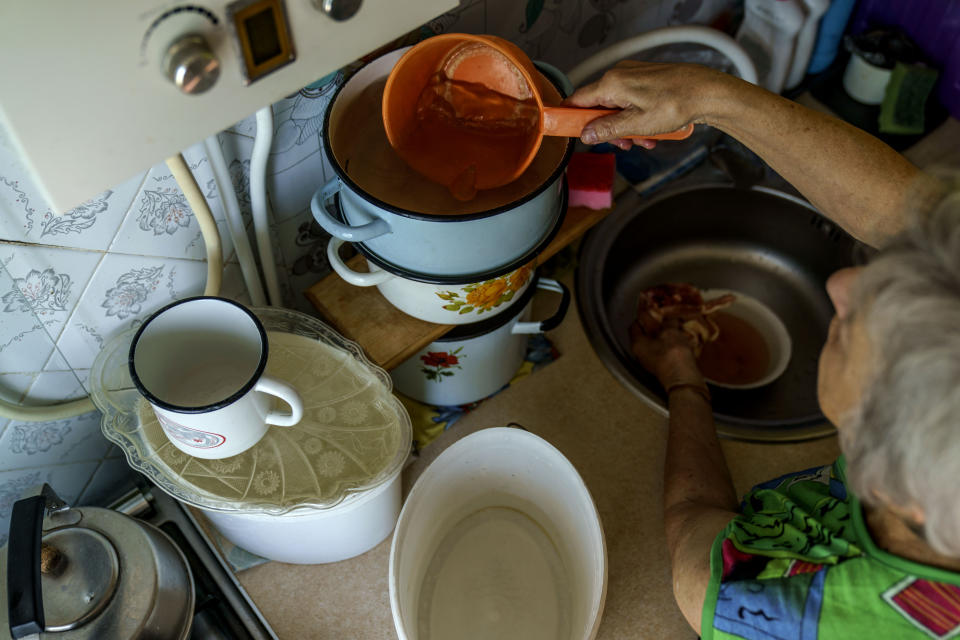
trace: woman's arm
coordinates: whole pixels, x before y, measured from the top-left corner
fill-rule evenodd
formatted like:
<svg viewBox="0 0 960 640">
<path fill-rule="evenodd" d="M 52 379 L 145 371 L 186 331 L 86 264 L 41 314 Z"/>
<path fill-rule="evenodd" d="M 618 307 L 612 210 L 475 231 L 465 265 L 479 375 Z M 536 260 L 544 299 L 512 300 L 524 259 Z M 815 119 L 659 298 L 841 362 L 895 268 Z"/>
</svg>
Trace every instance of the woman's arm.
<svg viewBox="0 0 960 640">
<path fill-rule="evenodd" d="M 664 514 L 667 543 L 671 559 L 674 594 L 679 607 L 690 625 L 699 633 L 703 605 L 710 576 L 710 550 L 717 535 L 736 514 L 738 503 L 727 465 L 717 437 L 706 384 L 699 370 L 687 336 L 679 328 L 667 328 L 655 337 L 649 337 L 636 325 L 632 328 L 633 350 L 643 366 L 654 374 L 668 392 L 669 425 L 664 474 Z"/>
<path fill-rule="evenodd" d="M 596 120 L 585 128 L 582 138 L 588 144 L 677 129 L 690 122 L 710 124 L 747 145 L 822 212 L 860 240 L 877 247 L 903 228 L 912 216 L 929 210 L 942 196 L 942 187 L 886 144 L 850 124 L 808 108 L 725 73 L 700 65 L 627 62 L 607 72 L 599 81 L 576 91 L 566 102 L 576 106 L 601 105 L 625 109 L 622 113 Z"/>
</svg>

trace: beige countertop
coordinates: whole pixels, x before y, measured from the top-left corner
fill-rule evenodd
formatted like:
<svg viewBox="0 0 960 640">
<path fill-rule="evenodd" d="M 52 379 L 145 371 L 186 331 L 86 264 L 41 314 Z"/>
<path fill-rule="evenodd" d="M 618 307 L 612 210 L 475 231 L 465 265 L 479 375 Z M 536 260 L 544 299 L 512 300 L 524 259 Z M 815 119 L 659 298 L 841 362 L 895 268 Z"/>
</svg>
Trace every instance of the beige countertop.
<svg viewBox="0 0 960 640">
<path fill-rule="evenodd" d="M 485 402 L 424 449 L 421 457 L 403 472 L 404 492 L 408 492 L 419 473 L 449 444 L 478 429 L 516 422 L 553 444 L 574 463 L 596 501 L 604 529 L 608 554 L 608 592 L 598 639 L 641 638 L 696 639 L 674 603 L 662 521 L 661 494 L 666 420 L 618 382 L 606 369 L 587 342 L 574 304 L 562 326 L 549 334 L 562 357 Z M 262 564 L 239 574 L 240 580 L 281 640 L 308 638 L 353 639 L 396 639 L 388 596 L 388 570 L 390 537 L 369 552 L 350 560 L 324 565 Z M 738 492 L 782 473 L 832 461 L 838 453 L 836 437 L 795 444 L 764 444 L 724 441 L 723 446 Z"/>
</svg>

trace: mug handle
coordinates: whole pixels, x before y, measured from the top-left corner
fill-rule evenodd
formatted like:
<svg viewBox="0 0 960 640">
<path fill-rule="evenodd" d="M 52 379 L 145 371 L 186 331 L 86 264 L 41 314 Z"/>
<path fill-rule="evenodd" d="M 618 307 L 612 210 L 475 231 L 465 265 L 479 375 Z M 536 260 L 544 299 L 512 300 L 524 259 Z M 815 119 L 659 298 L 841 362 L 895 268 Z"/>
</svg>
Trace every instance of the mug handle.
<svg viewBox="0 0 960 640">
<path fill-rule="evenodd" d="M 511 330 L 511 334 L 534 334 L 549 331 L 559 326 L 566 314 L 570 303 L 570 291 L 566 286 L 552 279 L 542 278 L 537 282 L 537 288 L 539 289 L 561 293 L 562 297 L 557 309 L 553 315 L 542 321 L 528 322 L 519 322 L 515 323 Z"/>
<path fill-rule="evenodd" d="M 374 271 L 364 273 L 352 270 L 345 263 L 339 255 L 339 249 L 343 245 L 344 241 L 338 238 L 331 238 L 327 246 L 327 254 L 328 262 L 336 273 L 346 282 L 355 286 L 364 287 L 372 286 L 380 284 L 394 277 L 392 274 L 384 270 Z"/>
<path fill-rule="evenodd" d="M 276 411 L 270 411 L 264 420 L 267 424 L 284 427 L 295 426 L 303 417 L 303 402 L 296 390 L 286 383 L 267 376 L 262 376 L 254 387 L 254 391 L 260 392 L 277 397 L 287 403 L 291 409 L 291 413 L 283 413 Z"/>
<path fill-rule="evenodd" d="M 334 178 L 315 192 L 311 200 L 311 210 L 316 220 L 322 228 L 335 237 L 352 242 L 359 242 L 371 239 L 391 232 L 390 226 L 384 219 L 377 217 L 369 223 L 356 227 L 344 224 L 336 220 L 330 209 L 333 205 L 333 198 L 342 189 L 342 184 L 339 178 Z"/>
</svg>

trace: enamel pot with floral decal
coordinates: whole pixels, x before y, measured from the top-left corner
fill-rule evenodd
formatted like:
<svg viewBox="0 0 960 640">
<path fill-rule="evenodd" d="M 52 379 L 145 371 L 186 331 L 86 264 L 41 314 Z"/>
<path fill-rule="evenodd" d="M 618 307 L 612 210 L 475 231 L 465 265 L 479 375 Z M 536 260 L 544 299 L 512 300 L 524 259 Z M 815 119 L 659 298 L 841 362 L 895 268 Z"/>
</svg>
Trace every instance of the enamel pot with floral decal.
<svg viewBox="0 0 960 640">
<path fill-rule="evenodd" d="M 368 259 L 369 271 L 363 272 L 351 269 L 340 256 L 339 250 L 344 241 L 334 237 L 328 244 L 327 255 L 330 264 L 340 277 L 350 284 L 360 287 L 376 286 L 382 295 L 394 306 L 409 315 L 428 322 L 451 325 L 475 323 L 502 313 L 511 308 L 530 287 L 535 266 L 535 259 L 516 268 L 508 267 L 462 281 L 442 278 L 440 282 L 418 280 L 403 274 L 394 273 L 380 267 Z"/>
<path fill-rule="evenodd" d="M 515 270 L 546 244 L 566 211 L 565 168 L 573 149 L 573 138 L 547 138 L 530 166 L 516 181 L 502 187 L 481 191 L 467 201 L 456 199 L 447 187 L 433 182 L 414 171 L 394 151 L 386 138 L 381 111 L 383 89 L 388 76 L 405 48 L 384 55 L 367 64 L 346 81 L 333 98 L 325 116 L 323 134 L 327 159 L 336 176 L 316 191 L 310 205 L 316 221 L 334 237 L 351 243 L 381 268 L 427 277 L 457 277 L 461 283 L 478 281 L 477 276 L 512 265 Z M 565 77 L 544 65 L 537 77 L 540 91 L 559 104 Z"/>
<path fill-rule="evenodd" d="M 481 322 L 458 326 L 392 370 L 391 374 L 396 390 L 409 397 L 428 404 L 440 406 L 456 406 L 480 400 L 498 391 L 511 381 L 524 360 L 529 335 L 553 330 L 561 323 L 569 306 L 570 296 L 568 289 L 554 280 L 541 278 L 527 289 L 510 311 Z M 533 295 L 538 290 L 561 293 L 561 299 L 555 312 L 549 318 L 539 321 L 531 321 Z"/>
</svg>

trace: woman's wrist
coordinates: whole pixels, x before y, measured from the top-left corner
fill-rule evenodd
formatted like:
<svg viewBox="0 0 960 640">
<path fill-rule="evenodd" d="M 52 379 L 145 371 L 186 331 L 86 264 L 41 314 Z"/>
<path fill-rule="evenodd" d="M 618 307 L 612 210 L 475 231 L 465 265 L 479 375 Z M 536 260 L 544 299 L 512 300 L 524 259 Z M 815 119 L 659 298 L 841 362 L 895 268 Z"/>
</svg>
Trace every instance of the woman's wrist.
<svg viewBox="0 0 960 640">
<path fill-rule="evenodd" d="M 668 401 L 681 394 L 690 394 L 702 398 L 708 405 L 712 405 L 712 399 L 708 388 L 704 382 L 698 383 L 683 383 L 675 384 L 667 388 Z"/>
<path fill-rule="evenodd" d="M 658 380 L 666 390 L 679 385 L 697 385 L 707 388 L 693 352 L 687 349 L 673 351 L 668 357 L 661 361 L 661 365 L 656 372 Z"/>
<path fill-rule="evenodd" d="M 758 87 L 739 78 L 728 74 L 717 72 L 713 79 L 703 88 L 698 121 L 702 122 L 726 132 L 729 128 L 736 131 L 738 119 L 743 117 L 746 110 L 758 99 L 762 99 L 756 92 Z"/>
</svg>

